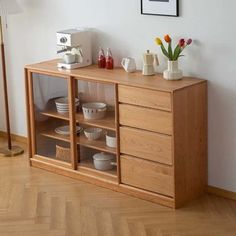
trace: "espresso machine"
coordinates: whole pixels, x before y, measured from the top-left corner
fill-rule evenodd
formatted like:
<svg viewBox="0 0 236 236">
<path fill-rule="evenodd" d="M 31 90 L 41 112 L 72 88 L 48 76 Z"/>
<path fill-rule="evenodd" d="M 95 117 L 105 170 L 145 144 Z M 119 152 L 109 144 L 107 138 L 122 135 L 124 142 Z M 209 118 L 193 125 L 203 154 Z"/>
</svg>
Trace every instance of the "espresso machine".
<svg viewBox="0 0 236 236">
<path fill-rule="evenodd" d="M 58 62 L 57 66 L 58 68 L 67 69 L 74 69 L 88 66 L 92 64 L 92 60 L 91 39 L 91 32 L 87 29 L 70 29 L 68 30 L 58 31 L 57 34 L 57 44 L 60 48 L 61 49 L 57 51 L 58 55 L 60 53 L 64 53 L 61 60 Z"/>
</svg>

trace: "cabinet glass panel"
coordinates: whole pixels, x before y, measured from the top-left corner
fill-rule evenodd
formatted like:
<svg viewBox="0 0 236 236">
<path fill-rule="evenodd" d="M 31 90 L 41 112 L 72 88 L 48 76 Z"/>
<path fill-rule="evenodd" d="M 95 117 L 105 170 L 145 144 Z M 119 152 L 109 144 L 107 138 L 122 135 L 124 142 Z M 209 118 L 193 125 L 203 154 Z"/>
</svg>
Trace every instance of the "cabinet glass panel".
<svg viewBox="0 0 236 236">
<path fill-rule="evenodd" d="M 117 176 L 116 159 L 117 151 L 116 147 L 109 147 L 106 142 L 106 135 L 109 135 L 114 138 L 113 142 L 116 146 L 116 134 L 115 111 L 115 87 L 111 84 L 91 82 L 80 80 L 76 80 L 76 89 L 77 87 L 76 96 L 79 98 L 81 106 L 76 115 L 77 126 L 82 127 L 83 131 L 77 135 L 78 155 L 78 171 L 88 172 L 91 175 L 102 177 L 117 182 Z M 104 158 L 111 158 L 107 162 L 107 167 L 103 168 L 104 167 L 99 168 L 94 162 L 94 156 L 95 154 L 104 156 Z"/>
<path fill-rule="evenodd" d="M 33 74 L 33 83 L 34 105 L 35 131 L 36 155 L 41 156 L 60 161 L 64 162 L 71 163 L 70 146 L 70 141 L 69 114 L 68 97 L 68 89 L 67 80 L 62 78 L 54 77 L 38 74 Z"/>
</svg>

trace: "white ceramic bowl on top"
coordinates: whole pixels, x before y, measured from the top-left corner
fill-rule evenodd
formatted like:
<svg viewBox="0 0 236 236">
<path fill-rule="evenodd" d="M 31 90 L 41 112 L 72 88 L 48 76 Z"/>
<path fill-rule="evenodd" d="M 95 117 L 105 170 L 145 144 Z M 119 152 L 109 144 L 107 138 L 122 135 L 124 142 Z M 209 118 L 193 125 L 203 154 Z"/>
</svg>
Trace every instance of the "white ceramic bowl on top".
<svg viewBox="0 0 236 236">
<path fill-rule="evenodd" d="M 59 113 L 65 113 L 69 112 L 69 101 L 67 97 L 62 97 L 57 99 L 56 98 L 55 102 L 58 114 Z M 79 104 L 79 99 L 77 98 L 75 98 L 75 106 L 77 107 Z"/>
<path fill-rule="evenodd" d="M 99 139 L 102 135 L 102 131 L 104 131 L 100 128 L 86 128 L 85 130 L 84 128 L 84 133 L 87 138 L 89 139 L 87 140 L 95 140 Z"/>
<path fill-rule="evenodd" d="M 100 119 L 104 117 L 107 109 L 107 105 L 104 103 L 94 102 L 92 103 L 86 103 L 82 104 L 82 108 L 85 120 L 86 119 L 91 120 L 96 119 Z"/>
<path fill-rule="evenodd" d="M 108 147 L 115 148 L 117 147 L 117 141 L 115 133 L 107 133 L 106 136 L 106 144 Z"/>
</svg>

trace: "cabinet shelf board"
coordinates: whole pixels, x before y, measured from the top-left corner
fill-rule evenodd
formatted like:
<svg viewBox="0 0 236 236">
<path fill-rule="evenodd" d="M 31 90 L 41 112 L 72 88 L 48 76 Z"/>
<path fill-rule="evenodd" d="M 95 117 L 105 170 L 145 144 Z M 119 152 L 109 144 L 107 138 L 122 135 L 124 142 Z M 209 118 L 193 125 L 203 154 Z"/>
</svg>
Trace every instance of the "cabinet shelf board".
<svg viewBox="0 0 236 236">
<path fill-rule="evenodd" d="M 83 146 L 98 150 L 99 151 L 101 151 L 109 153 L 116 155 L 117 153 L 116 148 L 111 148 L 106 146 L 106 143 L 104 137 L 103 139 L 95 140 L 89 140 L 85 137 L 86 136 L 82 134 L 79 136 L 77 136 L 77 144 L 81 144 L 79 145 Z"/>
<path fill-rule="evenodd" d="M 115 168 L 111 170 L 106 171 L 102 171 L 95 169 L 92 159 L 84 159 L 86 160 L 82 160 L 78 165 L 78 171 L 89 174 L 90 175 L 96 177 L 104 178 L 108 180 L 113 181 L 117 183 L 117 169 Z"/>
<path fill-rule="evenodd" d="M 82 112 L 77 112 L 76 115 L 76 122 L 78 123 L 96 127 L 114 131 L 116 131 L 115 120 L 115 116 L 114 111 L 111 111 L 107 112 L 105 117 L 103 119 L 95 120 L 85 120 Z M 41 114 L 46 116 L 64 120 L 69 121 L 69 113 L 58 113 L 55 108 L 54 109 L 42 112 L 41 113 Z"/>
<path fill-rule="evenodd" d="M 60 119 L 64 120 L 69 121 L 69 114 L 67 113 L 59 113 L 55 110 L 57 109 L 51 109 L 53 110 L 49 110 L 42 112 L 41 113 L 41 114 L 46 116 Z"/>
<path fill-rule="evenodd" d="M 110 153 L 115 155 L 117 154 L 116 149 L 117 148 L 111 148 L 106 146 L 105 139 L 93 140 L 91 141 L 87 139 L 84 135 L 85 134 L 80 134 L 80 136 L 77 136 L 77 144 L 81 145 L 82 146 L 91 148 L 96 150 L 105 152 Z M 41 135 L 54 139 L 60 140 L 66 142 L 70 142 L 70 136 L 62 135 L 58 134 L 53 131 L 49 130 L 51 131 L 46 131 L 41 133 Z"/>
<path fill-rule="evenodd" d="M 51 131 L 46 131 L 41 133 L 41 135 L 45 136 L 46 137 L 62 141 L 66 142 L 70 142 L 70 136 L 62 135 L 58 134 L 53 131 L 49 130 Z"/>
<path fill-rule="evenodd" d="M 114 111 L 108 111 L 110 112 L 106 112 L 106 116 L 102 119 L 92 120 L 88 120 L 84 119 L 83 113 L 82 112 L 76 113 L 76 122 L 83 124 L 84 124 L 92 126 L 109 130 L 113 130 L 114 131 L 116 130 L 115 121 L 115 115 Z"/>
</svg>

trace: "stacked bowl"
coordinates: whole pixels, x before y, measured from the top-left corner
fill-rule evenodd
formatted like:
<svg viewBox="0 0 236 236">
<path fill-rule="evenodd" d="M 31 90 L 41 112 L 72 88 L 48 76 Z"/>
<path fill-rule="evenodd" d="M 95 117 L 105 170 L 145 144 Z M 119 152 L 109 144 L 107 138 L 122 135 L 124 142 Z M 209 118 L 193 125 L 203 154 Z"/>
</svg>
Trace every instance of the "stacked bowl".
<svg viewBox="0 0 236 236">
<path fill-rule="evenodd" d="M 69 101 L 67 97 L 63 97 L 55 99 L 55 102 L 58 114 L 59 113 L 68 113 L 69 111 Z M 75 105 L 76 107 L 79 106 L 80 102 L 79 104 L 79 99 L 77 98 L 75 98 Z"/>
<path fill-rule="evenodd" d="M 104 103 L 94 102 L 90 102 L 92 103 L 86 103 L 82 104 L 82 108 L 84 117 L 85 119 L 90 120 L 100 119 L 104 117 L 107 109 L 107 105 Z"/>
</svg>

